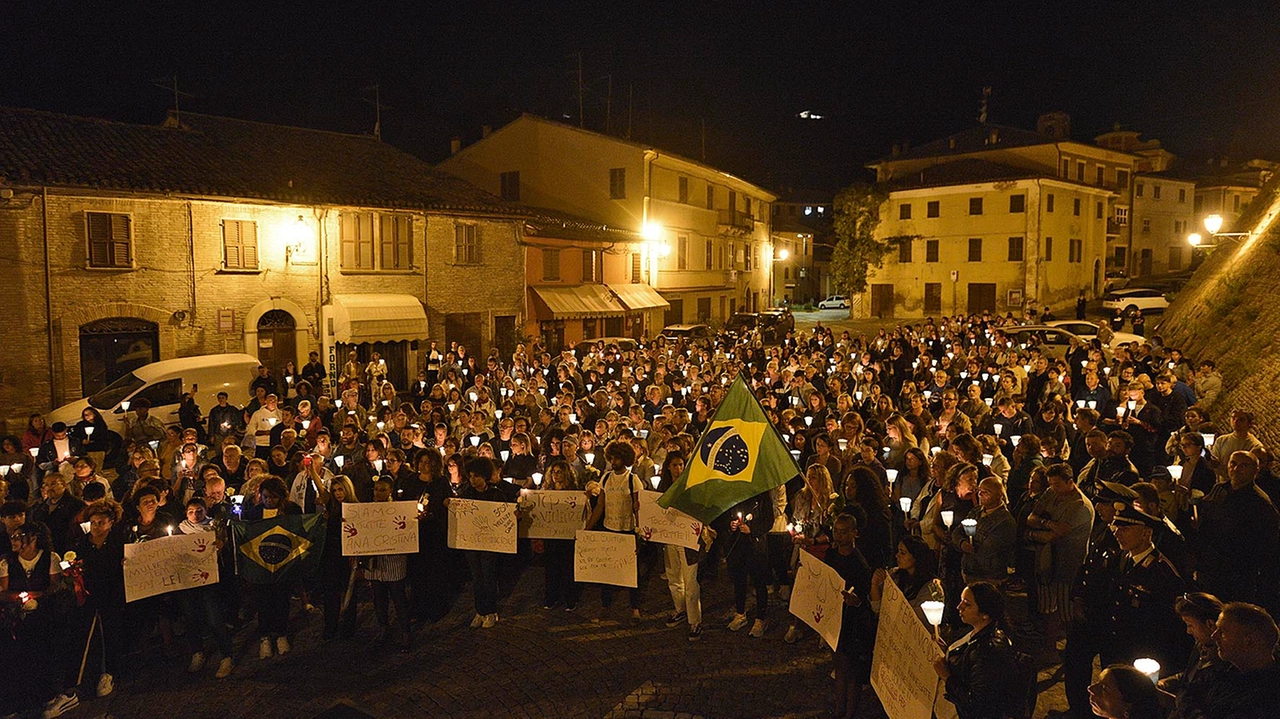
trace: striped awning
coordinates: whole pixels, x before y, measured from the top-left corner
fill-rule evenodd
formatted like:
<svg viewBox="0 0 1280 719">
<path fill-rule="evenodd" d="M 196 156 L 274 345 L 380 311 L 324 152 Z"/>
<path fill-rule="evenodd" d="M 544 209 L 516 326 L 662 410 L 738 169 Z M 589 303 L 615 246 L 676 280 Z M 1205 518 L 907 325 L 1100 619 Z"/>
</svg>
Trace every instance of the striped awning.
<svg viewBox="0 0 1280 719">
<path fill-rule="evenodd" d="M 660 296 L 657 291 L 649 285 L 644 283 L 608 284 L 609 289 L 614 292 L 626 308 L 633 311 L 670 308 L 669 302 Z"/>
<path fill-rule="evenodd" d="M 413 295 L 393 294 L 348 294 L 332 296 L 333 318 L 333 336 L 337 342 L 360 344 L 358 343 L 428 339 L 427 320 L 422 303 Z"/>
<path fill-rule="evenodd" d="M 549 312 L 553 319 L 570 319 L 600 317 L 615 317 L 624 315 L 625 310 L 603 284 L 585 284 L 574 286 L 538 286 L 531 288 L 537 297 Z"/>
</svg>

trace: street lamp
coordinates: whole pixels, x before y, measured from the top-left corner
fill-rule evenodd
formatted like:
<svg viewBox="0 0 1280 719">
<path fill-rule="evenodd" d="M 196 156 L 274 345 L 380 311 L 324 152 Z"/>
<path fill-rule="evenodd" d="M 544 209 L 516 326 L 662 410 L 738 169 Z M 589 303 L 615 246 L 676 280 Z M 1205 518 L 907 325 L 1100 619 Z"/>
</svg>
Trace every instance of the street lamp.
<svg viewBox="0 0 1280 719">
<path fill-rule="evenodd" d="M 669 256 L 671 247 L 663 240 L 664 228 L 659 222 L 645 221 L 642 226 L 640 234 L 644 240 L 643 247 L 649 259 L 649 284 L 656 288 L 657 284 L 659 258 Z"/>
<path fill-rule="evenodd" d="M 1222 227 L 1224 221 L 1222 215 L 1214 213 L 1209 215 L 1204 218 L 1203 223 L 1206 230 L 1211 234 L 1217 234 Z"/>
<path fill-rule="evenodd" d="M 1221 232 L 1224 222 L 1222 215 L 1215 213 L 1205 217 L 1203 221 L 1204 227 L 1216 242 L 1205 244 L 1203 236 L 1199 233 L 1190 233 L 1187 238 L 1189 244 L 1194 248 L 1211 249 L 1217 246 L 1219 238 L 1240 238 L 1250 236 L 1251 232 Z"/>
</svg>

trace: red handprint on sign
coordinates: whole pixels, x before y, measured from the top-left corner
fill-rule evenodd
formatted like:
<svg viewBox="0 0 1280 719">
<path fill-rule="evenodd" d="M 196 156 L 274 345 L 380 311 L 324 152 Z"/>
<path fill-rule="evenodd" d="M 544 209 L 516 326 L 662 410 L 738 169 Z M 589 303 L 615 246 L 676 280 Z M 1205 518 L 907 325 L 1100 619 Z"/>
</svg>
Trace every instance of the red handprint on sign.
<svg viewBox="0 0 1280 719">
<path fill-rule="evenodd" d="M 347 523 L 343 523 L 343 532 L 348 538 L 352 538 L 358 535 L 358 530 L 353 524 Z"/>
<path fill-rule="evenodd" d="M 690 524 L 690 525 L 694 538 L 698 538 L 701 536 L 701 532 L 702 526 L 700 522 L 694 522 Z"/>
<path fill-rule="evenodd" d="M 396 530 L 404 530 L 406 527 L 406 519 L 402 516 L 398 516 L 393 519 L 393 524 Z"/>
<path fill-rule="evenodd" d="M 208 541 L 202 538 L 196 540 L 194 544 L 193 551 L 197 553 L 201 553 L 205 552 L 209 545 Z"/>
<path fill-rule="evenodd" d="M 192 578 L 194 581 L 203 582 L 207 582 L 209 578 L 210 574 L 208 571 L 201 571 L 193 573 Z"/>
<path fill-rule="evenodd" d="M 641 527 L 641 534 L 646 541 L 650 541 L 654 531 L 652 527 L 646 527 Z"/>
<path fill-rule="evenodd" d="M 820 623 L 824 615 L 824 610 L 822 606 L 816 606 L 813 612 L 813 616 L 815 624 Z"/>
</svg>

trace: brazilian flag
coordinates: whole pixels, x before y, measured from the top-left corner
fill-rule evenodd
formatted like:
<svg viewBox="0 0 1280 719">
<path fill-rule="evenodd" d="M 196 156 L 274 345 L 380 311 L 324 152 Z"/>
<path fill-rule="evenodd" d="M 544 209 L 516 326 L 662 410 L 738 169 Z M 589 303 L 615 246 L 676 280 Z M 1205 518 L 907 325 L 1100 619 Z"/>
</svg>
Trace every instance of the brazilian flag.
<svg viewBox="0 0 1280 719">
<path fill-rule="evenodd" d="M 763 409 L 740 375 L 732 384 L 686 464 L 684 472 L 657 502 L 663 508 L 673 507 L 707 524 L 740 502 L 784 484 L 802 472 L 778 433 L 769 422 Z"/>
<path fill-rule="evenodd" d="M 325 542 L 325 523 L 321 514 L 288 515 L 252 522 L 231 521 L 231 526 L 237 549 L 236 553 L 238 573 L 248 582 L 254 584 L 270 584 L 292 581 L 302 575 L 312 575 L 318 567 Z"/>
</svg>

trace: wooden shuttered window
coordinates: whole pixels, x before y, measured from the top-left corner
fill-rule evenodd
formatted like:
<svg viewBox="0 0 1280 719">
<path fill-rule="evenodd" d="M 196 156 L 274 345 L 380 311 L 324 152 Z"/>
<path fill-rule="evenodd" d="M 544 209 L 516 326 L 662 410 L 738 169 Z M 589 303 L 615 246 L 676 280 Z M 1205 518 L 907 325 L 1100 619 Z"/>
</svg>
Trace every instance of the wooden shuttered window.
<svg viewBox="0 0 1280 719">
<path fill-rule="evenodd" d="M 457 224 L 455 228 L 455 247 L 454 260 L 456 264 L 480 264 L 480 255 L 477 236 L 477 229 L 475 225 L 465 224 Z"/>
<path fill-rule="evenodd" d="M 340 217 L 341 268 L 346 269 L 374 269 L 373 255 L 374 251 L 373 226 L 374 217 L 372 213 L 350 212 L 343 212 Z"/>
<path fill-rule="evenodd" d="M 257 229 L 256 222 L 244 220 L 223 220 L 222 226 L 223 232 L 224 262 L 224 268 L 231 270 L 257 270 L 259 266 L 259 259 Z"/>
<path fill-rule="evenodd" d="M 411 270 L 412 226 L 412 217 L 408 215 L 383 214 L 379 216 L 380 239 L 380 268 L 384 270 Z"/>
<path fill-rule="evenodd" d="M 128 268 L 132 266 L 131 218 L 127 214 L 113 213 L 86 212 L 88 246 L 87 250 L 89 266 L 97 268 Z"/>
</svg>

